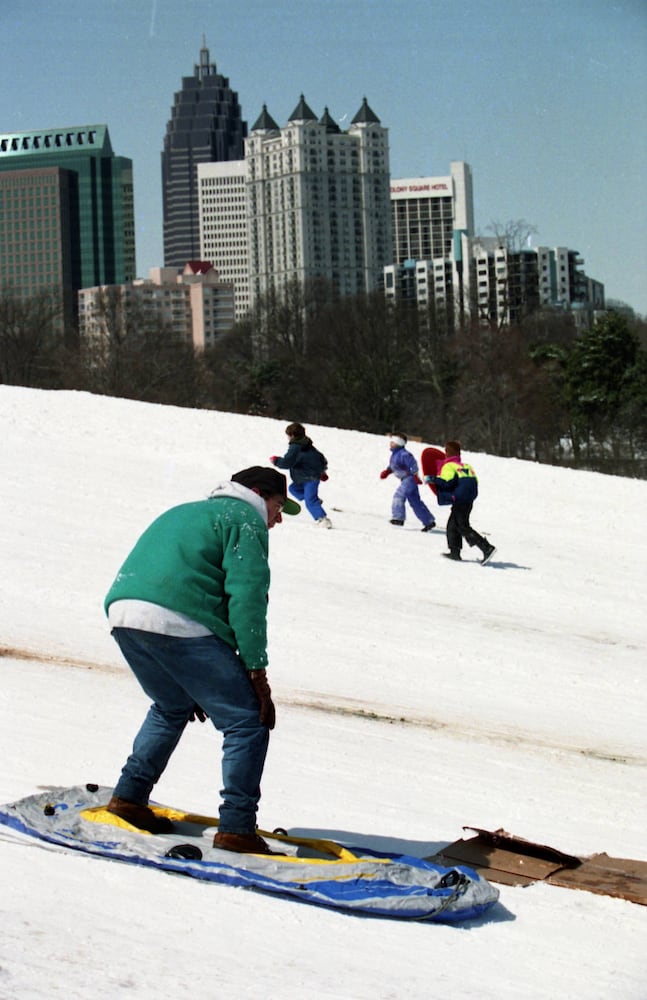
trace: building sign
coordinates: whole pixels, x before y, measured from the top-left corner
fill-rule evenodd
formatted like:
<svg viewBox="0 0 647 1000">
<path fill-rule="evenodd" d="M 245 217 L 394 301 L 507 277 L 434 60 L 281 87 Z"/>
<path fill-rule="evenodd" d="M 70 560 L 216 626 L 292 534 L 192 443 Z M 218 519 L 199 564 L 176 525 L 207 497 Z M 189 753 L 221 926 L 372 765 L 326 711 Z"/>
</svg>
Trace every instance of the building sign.
<svg viewBox="0 0 647 1000">
<path fill-rule="evenodd" d="M 432 196 L 451 193 L 451 188 L 447 181 L 434 178 L 421 178 L 414 180 L 409 180 L 397 181 L 390 186 L 390 192 L 392 196 L 408 197 L 417 195 L 421 196 L 428 195 Z"/>
</svg>

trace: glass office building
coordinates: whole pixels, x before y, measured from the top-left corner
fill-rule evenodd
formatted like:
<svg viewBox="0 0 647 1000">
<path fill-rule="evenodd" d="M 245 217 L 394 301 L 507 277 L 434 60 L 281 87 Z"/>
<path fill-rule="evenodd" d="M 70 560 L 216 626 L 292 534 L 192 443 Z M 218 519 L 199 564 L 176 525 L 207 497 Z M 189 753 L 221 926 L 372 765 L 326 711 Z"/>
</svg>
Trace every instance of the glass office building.
<svg viewBox="0 0 647 1000">
<path fill-rule="evenodd" d="M 69 330 L 77 324 L 77 291 L 88 286 L 134 280 L 135 274 L 135 238 L 132 160 L 113 154 L 107 127 L 102 125 L 48 129 L 0 135 L 0 287 L 23 299 L 47 292 L 60 310 L 60 325 Z"/>
<path fill-rule="evenodd" d="M 201 163 L 241 160 L 244 156 L 244 140 L 247 134 L 247 125 L 242 119 L 237 93 L 230 88 L 228 79 L 217 72 L 216 65 L 209 62 L 209 51 L 203 43 L 199 65 L 194 65 L 194 76 L 182 78 L 182 88 L 175 96 L 161 154 L 164 239 L 164 262 L 166 266 L 183 268 L 188 261 L 200 259 L 199 209 L 197 167 Z"/>
</svg>

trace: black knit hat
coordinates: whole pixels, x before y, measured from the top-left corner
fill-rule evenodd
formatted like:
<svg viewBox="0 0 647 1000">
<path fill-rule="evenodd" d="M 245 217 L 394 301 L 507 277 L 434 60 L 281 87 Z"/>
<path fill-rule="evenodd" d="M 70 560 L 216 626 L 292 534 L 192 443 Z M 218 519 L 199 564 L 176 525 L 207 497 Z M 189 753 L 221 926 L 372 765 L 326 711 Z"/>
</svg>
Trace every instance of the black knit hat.
<svg viewBox="0 0 647 1000">
<path fill-rule="evenodd" d="M 231 481 L 238 483 L 251 489 L 256 489 L 262 494 L 282 496 L 283 502 L 283 513 L 290 515 L 298 514 L 301 509 L 300 505 L 287 496 L 287 484 L 286 477 L 276 469 L 256 466 L 238 472 L 231 476 Z"/>
</svg>

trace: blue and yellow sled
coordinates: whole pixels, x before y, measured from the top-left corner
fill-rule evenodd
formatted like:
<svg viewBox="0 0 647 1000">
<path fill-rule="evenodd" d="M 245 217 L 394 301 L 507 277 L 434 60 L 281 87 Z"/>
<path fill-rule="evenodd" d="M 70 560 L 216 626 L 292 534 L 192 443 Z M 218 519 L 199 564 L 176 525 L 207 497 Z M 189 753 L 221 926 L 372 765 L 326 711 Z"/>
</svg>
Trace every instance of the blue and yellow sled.
<svg viewBox="0 0 647 1000">
<path fill-rule="evenodd" d="M 152 835 L 139 830 L 110 813 L 104 808 L 112 793 L 110 788 L 89 785 L 54 789 L 0 807 L 0 823 L 22 834 L 86 854 L 158 869 L 231 886 L 250 888 L 352 913 L 404 919 L 452 922 L 478 917 L 498 900 L 498 890 L 464 864 L 449 868 L 411 856 L 372 852 L 368 849 L 344 846 L 334 841 L 259 831 L 277 855 L 240 855 L 214 848 L 211 844 L 218 820 L 165 806 L 150 804 L 157 814 L 173 820 L 173 833 Z"/>
</svg>

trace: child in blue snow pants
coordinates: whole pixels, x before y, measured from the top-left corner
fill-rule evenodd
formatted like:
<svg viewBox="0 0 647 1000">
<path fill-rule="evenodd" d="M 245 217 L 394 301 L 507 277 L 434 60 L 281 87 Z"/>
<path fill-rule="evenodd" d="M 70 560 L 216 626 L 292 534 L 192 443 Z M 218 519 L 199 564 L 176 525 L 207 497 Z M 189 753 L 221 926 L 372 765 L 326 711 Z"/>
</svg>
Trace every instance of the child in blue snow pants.
<svg viewBox="0 0 647 1000">
<path fill-rule="evenodd" d="M 307 509 L 315 521 L 319 521 L 327 516 L 318 493 L 319 479 L 310 479 L 299 483 L 294 482 L 289 485 L 289 492 L 297 499 L 304 502 Z"/>
<path fill-rule="evenodd" d="M 418 485 L 414 477 L 410 475 L 401 481 L 392 498 L 392 515 L 393 519 L 405 521 L 405 506 L 407 502 L 418 519 L 426 526 L 435 524 L 435 520 L 429 510 L 420 497 Z"/>
</svg>

